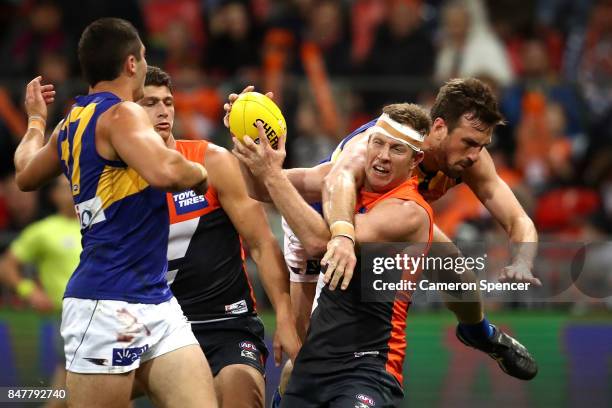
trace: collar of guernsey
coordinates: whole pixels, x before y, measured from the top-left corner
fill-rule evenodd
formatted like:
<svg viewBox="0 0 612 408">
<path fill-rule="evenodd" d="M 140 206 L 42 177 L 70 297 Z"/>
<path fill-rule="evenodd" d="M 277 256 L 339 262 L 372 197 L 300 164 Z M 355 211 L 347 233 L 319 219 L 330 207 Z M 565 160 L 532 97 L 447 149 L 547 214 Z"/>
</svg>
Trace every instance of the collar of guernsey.
<svg viewBox="0 0 612 408">
<path fill-rule="evenodd" d="M 166 281 L 167 261 L 166 257 L 169 223 L 165 192 L 151 188 L 142 177 L 121 160 L 113 161 L 105 159 L 98 154 L 95 144 L 96 123 L 101 115 L 122 100 L 108 91 L 78 97 L 61 125 L 57 147 L 63 172 L 70 182 L 81 229 L 83 250 L 79 264 L 67 285 L 64 297 L 116 300 L 137 303 L 157 304 L 170 299 L 172 295 Z"/>
</svg>

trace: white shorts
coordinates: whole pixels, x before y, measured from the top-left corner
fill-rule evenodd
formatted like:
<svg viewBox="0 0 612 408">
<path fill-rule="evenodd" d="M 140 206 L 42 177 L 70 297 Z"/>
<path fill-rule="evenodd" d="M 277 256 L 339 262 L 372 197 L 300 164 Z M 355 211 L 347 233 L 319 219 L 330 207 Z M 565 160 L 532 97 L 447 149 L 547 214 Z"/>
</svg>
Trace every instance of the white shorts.
<svg viewBox="0 0 612 408">
<path fill-rule="evenodd" d="M 64 349 L 66 360 L 66 368 L 69 372 L 106 374 L 125 373 L 137 369 L 142 363 L 182 347 L 198 343 L 185 316 L 175 297 L 161 304 L 141 304 L 110 300 L 95 300 L 72 298 L 64 298 L 63 305 L 61 332 L 64 342 Z"/>
<path fill-rule="evenodd" d="M 282 221 L 282 226 L 284 234 L 284 256 L 289 272 L 291 282 L 304 283 L 315 283 L 317 282 L 320 269 L 319 260 L 309 260 L 307 254 L 300 241 L 291 229 L 283 216 Z"/>
</svg>

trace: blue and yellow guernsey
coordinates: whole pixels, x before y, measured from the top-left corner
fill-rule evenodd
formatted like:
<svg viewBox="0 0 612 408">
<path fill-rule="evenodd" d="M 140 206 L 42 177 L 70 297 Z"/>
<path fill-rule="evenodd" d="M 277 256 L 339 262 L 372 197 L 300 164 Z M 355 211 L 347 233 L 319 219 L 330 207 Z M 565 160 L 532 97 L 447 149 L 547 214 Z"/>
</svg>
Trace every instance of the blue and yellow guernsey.
<svg viewBox="0 0 612 408">
<path fill-rule="evenodd" d="M 112 93 L 103 92 L 78 97 L 64 121 L 58 136 L 58 149 L 64 173 L 71 183 L 74 202 L 80 220 L 83 249 L 78 266 L 67 285 L 64 297 L 116 300 L 138 303 L 158 304 L 170 299 L 172 295 L 165 278 L 167 267 L 166 253 L 168 241 L 169 221 L 165 192 L 154 189 L 134 170 L 121 161 L 109 161 L 100 156 L 96 150 L 95 137 L 96 124 L 100 115 L 122 101 Z"/>
</svg>

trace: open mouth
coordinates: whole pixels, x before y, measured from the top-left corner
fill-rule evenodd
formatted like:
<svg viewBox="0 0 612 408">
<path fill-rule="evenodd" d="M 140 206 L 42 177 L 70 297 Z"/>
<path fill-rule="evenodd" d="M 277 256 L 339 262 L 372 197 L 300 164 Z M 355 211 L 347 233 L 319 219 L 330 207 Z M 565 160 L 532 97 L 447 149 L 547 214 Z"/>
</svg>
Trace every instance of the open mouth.
<svg viewBox="0 0 612 408">
<path fill-rule="evenodd" d="M 383 176 L 388 174 L 389 173 L 389 169 L 379 165 L 375 165 L 372 167 L 375 173 L 380 175 Z"/>
</svg>

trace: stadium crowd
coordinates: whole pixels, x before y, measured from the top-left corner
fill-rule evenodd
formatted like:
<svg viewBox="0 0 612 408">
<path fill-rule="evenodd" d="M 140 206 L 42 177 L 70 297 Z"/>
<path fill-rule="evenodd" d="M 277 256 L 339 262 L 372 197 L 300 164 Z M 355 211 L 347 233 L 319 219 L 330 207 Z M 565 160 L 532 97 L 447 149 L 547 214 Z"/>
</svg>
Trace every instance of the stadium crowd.
<svg viewBox="0 0 612 408">
<path fill-rule="evenodd" d="M 147 62 L 167 70 L 174 78 L 177 115 L 174 134 L 187 139 L 206 139 L 227 147 L 231 143 L 222 121 L 225 96 L 253 83 L 258 90 L 272 90 L 288 122 L 287 167 L 309 167 L 326 157 L 348 132 L 377 115 L 385 103 L 408 101 L 430 106 L 440 84 L 452 77 L 474 76 L 485 80 L 496 92 L 507 124 L 497 129 L 490 149 L 501 177 L 510 185 L 536 224 L 542 240 L 590 241 L 608 239 L 612 230 L 612 0 L 530 0 L 526 1 L 496 0 L 441 1 L 437 0 L 124 0 L 120 2 L 101 2 L 93 0 L 25 0 L 0 3 L 0 126 L 0 253 L 28 225 L 53 211 L 47 192 L 21 192 L 14 183 L 13 153 L 27 124 L 22 102 L 25 83 L 39 74 L 58 91 L 49 114 L 49 123 L 57 123 L 73 102 L 73 95 L 87 93 L 86 84 L 80 79 L 75 44 L 84 27 L 99 16 L 119 16 L 134 23 L 147 47 Z M 501 233 L 468 188 L 459 185 L 435 205 L 436 223 L 450 236 L 459 240 L 493 239 Z M 0 293 L 0 303 L 19 304 L 19 299 L 6 290 Z"/>
</svg>

